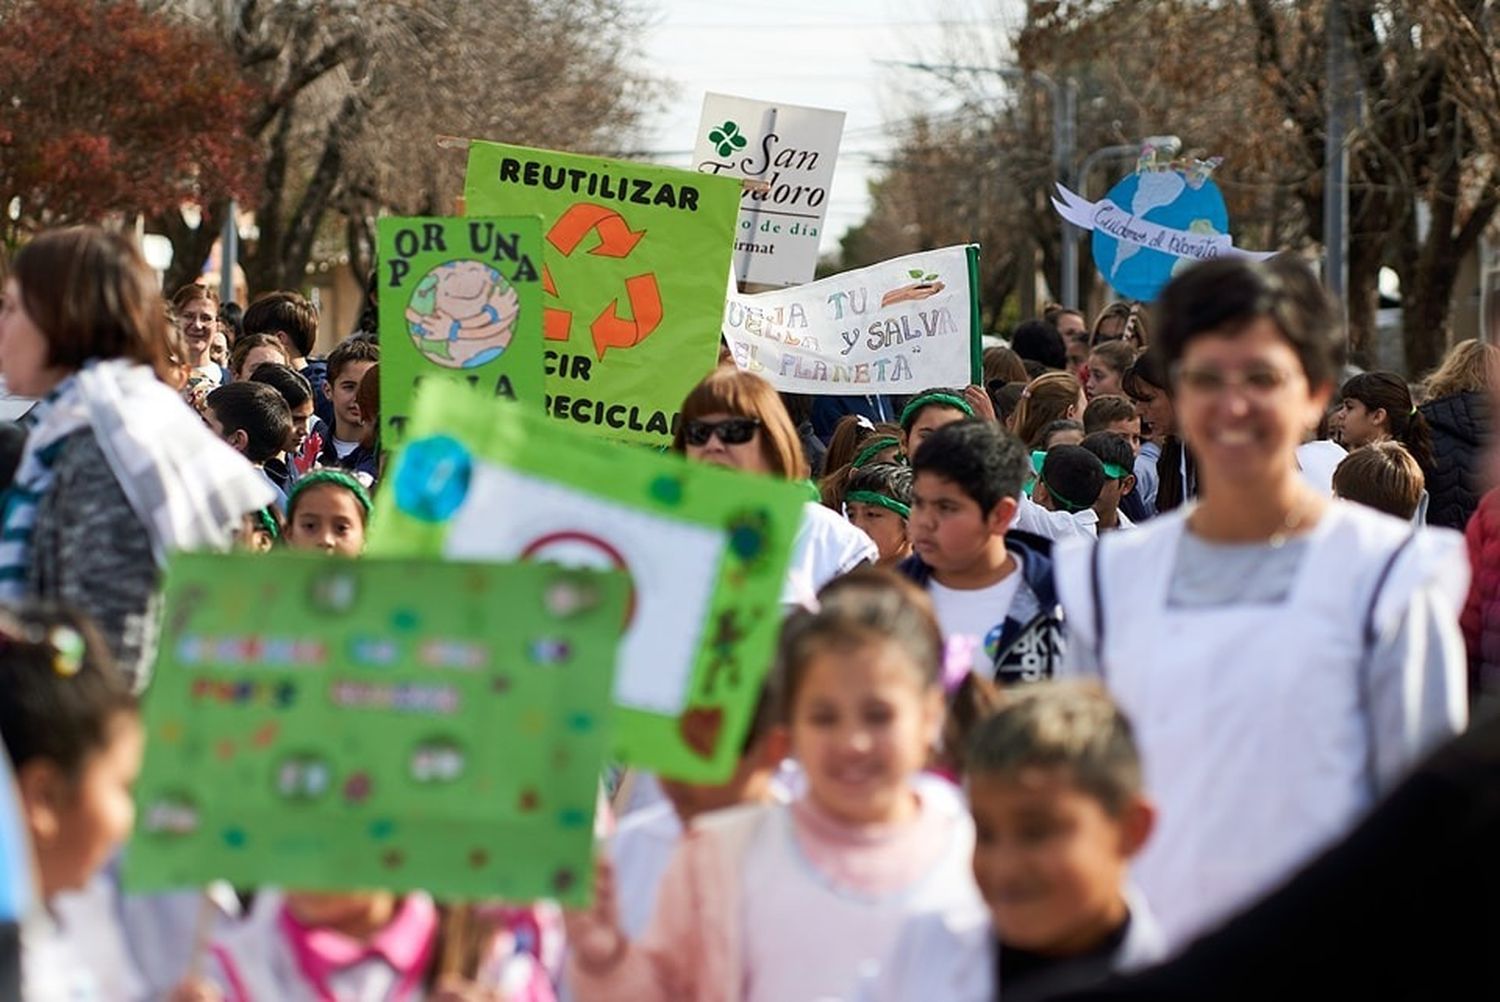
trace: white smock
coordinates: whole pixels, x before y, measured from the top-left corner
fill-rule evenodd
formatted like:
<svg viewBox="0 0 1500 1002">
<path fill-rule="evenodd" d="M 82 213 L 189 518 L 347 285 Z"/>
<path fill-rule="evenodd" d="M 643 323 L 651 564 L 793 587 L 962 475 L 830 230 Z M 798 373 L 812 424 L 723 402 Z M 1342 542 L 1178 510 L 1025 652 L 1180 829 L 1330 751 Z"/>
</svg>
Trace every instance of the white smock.
<svg viewBox="0 0 1500 1002">
<path fill-rule="evenodd" d="M 1428 749 L 1461 729 L 1465 721 L 1465 654 L 1455 621 L 1468 583 L 1462 537 L 1445 530 L 1420 530 L 1369 509 L 1335 500 L 1313 530 L 1286 545 L 1306 545 L 1282 600 L 1205 605 L 1169 601 L 1189 509 L 1169 513 L 1132 532 L 1111 534 L 1096 545 L 1064 544 L 1056 554 L 1056 579 L 1071 631 L 1062 675 L 1100 676 L 1134 724 L 1144 763 L 1147 790 L 1160 806 L 1159 822 L 1134 871 L 1173 949 L 1278 885 L 1315 853 L 1337 839 Z M 1103 594 L 1104 653 L 1100 657 L 1094 597 Z"/>
</svg>

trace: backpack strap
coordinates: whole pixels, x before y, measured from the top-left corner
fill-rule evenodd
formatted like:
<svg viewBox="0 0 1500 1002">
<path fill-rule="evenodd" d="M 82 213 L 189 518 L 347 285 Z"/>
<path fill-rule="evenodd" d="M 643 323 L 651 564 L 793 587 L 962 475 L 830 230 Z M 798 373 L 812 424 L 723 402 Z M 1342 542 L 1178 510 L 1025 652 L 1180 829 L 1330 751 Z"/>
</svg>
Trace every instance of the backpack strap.
<svg viewBox="0 0 1500 1002">
<path fill-rule="evenodd" d="M 1090 573 L 1093 604 L 1093 622 L 1095 637 L 1095 647 L 1099 673 L 1101 680 L 1105 675 L 1104 663 L 1104 612 L 1101 581 L 1102 576 L 1101 565 L 1101 553 L 1103 541 L 1101 537 L 1093 546 L 1090 556 Z"/>
<path fill-rule="evenodd" d="M 1367 786 L 1373 803 L 1380 793 L 1376 753 L 1376 740 L 1371 673 L 1371 666 L 1380 637 L 1376 617 L 1380 599 L 1396 564 L 1416 539 L 1418 530 L 1413 529 L 1385 560 L 1371 590 L 1363 625 L 1363 651 L 1359 664 L 1358 693 L 1366 737 L 1366 756 L 1365 769 Z"/>
</svg>

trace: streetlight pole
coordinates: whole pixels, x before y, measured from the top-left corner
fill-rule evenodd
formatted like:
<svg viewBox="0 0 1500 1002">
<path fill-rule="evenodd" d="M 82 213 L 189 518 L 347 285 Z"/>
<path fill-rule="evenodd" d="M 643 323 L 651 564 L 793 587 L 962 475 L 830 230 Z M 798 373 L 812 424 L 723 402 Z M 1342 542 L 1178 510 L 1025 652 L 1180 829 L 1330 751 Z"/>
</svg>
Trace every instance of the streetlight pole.
<svg viewBox="0 0 1500 1002">
<path fill-rule="evenodd" d="M 1339 311 L 1340 318 L 1347 326 L 1348 242 L 1348 177 L 1349 159 L 1347 135 L 1355 110 L 1353 102 L 1354 94 L 1349 72 L 1349 40 L 1344 19 L 1341 0 L 1328 0 L 1326 20 L 1326 77 L 1327 81 L 1323 237 L 1325 252 L 1325 284 Z"/>
</svg>

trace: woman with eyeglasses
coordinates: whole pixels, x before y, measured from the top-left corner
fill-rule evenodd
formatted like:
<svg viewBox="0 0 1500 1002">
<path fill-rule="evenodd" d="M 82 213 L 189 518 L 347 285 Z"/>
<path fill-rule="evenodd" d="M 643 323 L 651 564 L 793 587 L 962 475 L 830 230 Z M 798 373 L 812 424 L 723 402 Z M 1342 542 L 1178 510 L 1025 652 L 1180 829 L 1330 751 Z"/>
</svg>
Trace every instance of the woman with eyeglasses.
<svg viewBox="0 0 1500 1002">
<path fill-rule="evenodd" d="M 1098 677 L 1109 687 L 1135 724 L 1162 821 L 1134 872 L 1175 947 L 1275 886 L 1344 832 L 1425 753 L 1465 724 L 1464 650 L 1456 620 L 1469 576 L 1461 537 L 1450 531 L 1422 529 L 1360 506 L 1324 498 L 1297 473 L 1295 450 L 1326 408 L 1337 379 L 1341 340 L 1333 307 L 1306 266 L 1286 257 L 1263 263 L 1227 257 L 1196 265 L 1173 280 L 1161 295 L 1156 351 L 1167 366 L 1178 432 L 1198 462 L 1199 500 L 1130 532 L 1107 534 L 1095 546 L 1064 544 L 1056 556 L 1057 581 L 1070 629 L 1064 674 Z"/>
<path fill-rule="evenodd" d="M 703 379 L 684 399 L 672 448 L 692 460 L 799 482 L 807 479 L 808 469 L 795 426 L 776 391 L 764 379 L 725 364 Z M 795 541 L 784 601 L 799 604 L 811 599 L 826 582 L 858 566 L 878 559 L 878 549 L 868 535 L 822 504 L 812 500 L 805 506 L 803 520 Z"/>
</svg>

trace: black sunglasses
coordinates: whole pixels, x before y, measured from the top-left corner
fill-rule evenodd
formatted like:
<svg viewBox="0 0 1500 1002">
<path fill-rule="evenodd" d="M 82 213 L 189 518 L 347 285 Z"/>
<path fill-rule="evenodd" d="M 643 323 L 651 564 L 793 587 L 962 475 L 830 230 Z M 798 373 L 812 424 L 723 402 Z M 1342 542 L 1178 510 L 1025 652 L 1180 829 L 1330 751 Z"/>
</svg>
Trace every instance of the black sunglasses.
<svg viewBox="0 0 1500 1002">
<path fill-rule="evenodd" d="M 715 422 L 691 420 L 684 425 L 684 438 L 687 444 L 697 447 L 705 445 L 716 432 L 721 442 L 726 445 L 737 445 L 747 443 L 753 438 L 761 423 L 758 419 L 741 417 L 735 417 Z"/>
</svg>

